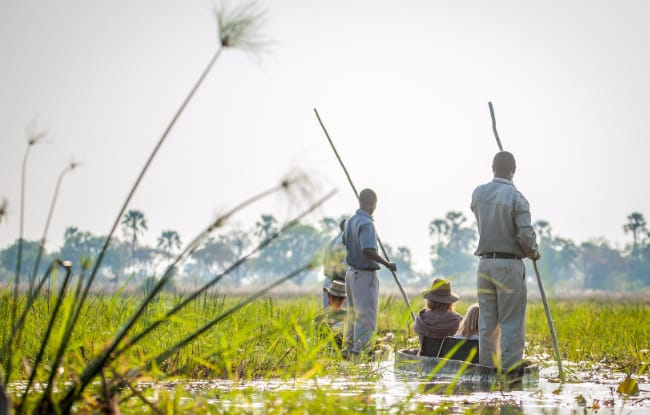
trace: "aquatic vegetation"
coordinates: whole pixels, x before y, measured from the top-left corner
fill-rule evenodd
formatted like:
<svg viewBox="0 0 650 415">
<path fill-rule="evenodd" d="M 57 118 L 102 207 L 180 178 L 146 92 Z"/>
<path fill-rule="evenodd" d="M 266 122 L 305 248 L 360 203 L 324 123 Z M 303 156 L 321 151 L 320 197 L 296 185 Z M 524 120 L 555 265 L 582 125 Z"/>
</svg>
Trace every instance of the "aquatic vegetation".
<svg viewBox="0 0 650 415">
<path fill-rule="evenodd" d="M 313 319 L 322 309 L 316 296 L 274 298 L 267 293 L 250 296 L 249 300 L 220 293 L 217 287 L 189 304 L 115 359 L 102 370 L 106 384 L 94 383 L 74 402 L 74 411 L 91 410 L 109 399 L 125 413 L 134 412 L 146 402 L 152 414 L 172 408 L 179 411 L 208 409 L 213 413 L 293 413 L 288 408 L 303 408 L 316 413 L 328 402 L 334 402 L 343 413 L 365 410 L 370 413 L 422 413 L 426 410 L 449 410 L 449 405 L 441 402 L 442 397 L 457 393 L 458 384 L 437 384 L 422 378 L 433 386 L 425 390 L 405 390 L 400 398 L 391 403 L 377 391 L 382 375 L 376 368 L 344 361 L 337 352 L 330 349 L 332 339 L 315 337 Z M 32 374 L 28 365 L 19 370 L 14 381 L 33 379 L 33 385 L 52 385 L 53 396 L 60 396 L 63 381 L 76 379 L 89 365 L 91 356 L 96 356 L 105 346 L 106 339 L 127 321 L 141 302 L 140 296 L 111 295 L 92 295 L 84 308 L 56 374 L 49 373 L 46 365 L 39 365 Z M 579 330 L 585 323 L 583 317 L 589 313 L 595 321 L 601 318 L 590 301 L 565 301 L 551 304 L 554 313 L 563 317 L 558 325 L 559 341 L 564 353 L 568 351 L 569 344 L 585 342 L 587 337 L 601 337 L 591 340 L 590 347 L 606 349 L 611 362 L 625 361 L 641 366 L 641 361 L 633 361 L 624 342 L 614 342 L 604 331 L 596 332 L 592 322 L 590 331 Z M 61 338 L 65 329 L 65 320 L 61 318 L 50 326 L 48 308 L 57 304 L 58 298 L 36 298 L 29 318 L 25 320 L 25 331 L 34 335 L 26 336 L 17 361 L 38 362 L 40 354 L 51 355 L 56 353 L 56 342 L 41 342 L 49 328 L 51 338 Z M 396 348 L 406 344 L 413 334 L 405 305 L 391 297 L 382 297 L 378 331 L 394 333 Z M 536 350 L 532 358 L 550 354 L 551 350 L 541 304 L 530 304 L 528 317 L 529 351 Z M 164 293 L 134 325 L 135 332 L 143 330 L 166 315 L 170 309 L 184 299 L 177 294 Z M 623 326 L 635 326 L 639 317 L 647 316 L 649 305 L 610 304 L 600 302 L 599 307 Z M 7 317 L 10 292 L 4 289 L 0 294 L 0 317 Z M 25 387 L 11 386 L 8 391 L 12 401 L 19 401 Z M 596 360 L 584 359 L 593 367 L 611 373 L 597 353 Z M 68 316 L 74 304 L 74 297 L 67 297 L 59 305 Z M 466 413 L 482 413 L 484 406 L 471 404 Z M 648 337 L 638 337 L 638 346 L 648 348 Z M 432 394 L 441 397 L 434 404 L 425 398 Z M 27 408 L 33 408 L 34 398 L 26 397 Z M 584 395 L 587 405 L 594 405 L 591 395 Z M 251 383 L 267 382 L 258 389 L 251 387 Z M 552 358 L 541 362 L 552 368 Z M 202 383 L 206 385 L 198 390 L 190 386 Z M 587 357 L 584 351 L 577 351 L 576 356 Z M 190 341 L 188 335 L 202 332 Z M 338 379 L 346 379 L 347 385 L 340 385 Z M 228 383 L 227 388 L 216 387 Z"/>
</svg>

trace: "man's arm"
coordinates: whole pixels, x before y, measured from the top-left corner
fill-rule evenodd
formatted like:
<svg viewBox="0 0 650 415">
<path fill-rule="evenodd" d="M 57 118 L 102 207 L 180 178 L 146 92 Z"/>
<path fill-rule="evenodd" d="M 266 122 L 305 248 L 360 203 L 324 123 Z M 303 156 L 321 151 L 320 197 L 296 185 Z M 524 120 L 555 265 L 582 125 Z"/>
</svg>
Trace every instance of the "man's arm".
<svg viewBox="0 0 650 415">
<path fill-rule="evenodd" d="M 386 261 L 382 256 L 380 256 L 376 250 L 371 248 L 364 248 L 363 251 L 365 255 L 374 261 L 379 263 L 383 265 L 390 270 L 394 272 L 395 272 L 397 268 L 395 263 Z"/>
<path fill-rule="evenodd" d="M 520 193 L 514 202 L 514 221 L 517 228 L 517 241 L 528 258 L 535 260 L 539 259 L 540 256 L 536 239 L 536 234 L 531 223 L 531 217 L 527 200 Z"/>
</svg>

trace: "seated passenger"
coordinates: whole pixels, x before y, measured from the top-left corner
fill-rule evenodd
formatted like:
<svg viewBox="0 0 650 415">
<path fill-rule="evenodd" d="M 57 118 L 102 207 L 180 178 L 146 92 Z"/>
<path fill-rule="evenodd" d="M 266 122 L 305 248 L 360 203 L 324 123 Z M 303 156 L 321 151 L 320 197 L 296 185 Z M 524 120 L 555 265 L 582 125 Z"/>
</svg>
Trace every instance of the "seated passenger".
<svg viewBox="0 0 650 415">
<path fill-rule="evenodd" d="M 321 330 L 321 334 L 323 329 L 329 330 L 334 336 L 337 346 L 341 348 L 343 336 L 343 328 L 346 315 L 346 311 L 343 307 L 343 304 L 346 298 L 346 288 L 344 282 L 337 280 L 333 280 L 330 286 L 325 289 L 328 295 L 328 306 L 323 312 L 315 318 L 314 322 Z"/>
<path fill-rule="evenodd" d="M 323 288 L 323 308 L 326 309 L 329 305 L 327 288 L 331 286 L 333 280 L 338 280 L 344 283 L 347 269 L 347 264 L 345 260 L 346 254 L 346 249 L 342 242 L 342 236 L 346 220 L 344 218 L 339 224 L 340 232 L 332 239 L 328 242 L 323 251 L 323 273 L 325 277 Z M 345 299 L 342 306 L 345 307 Z"/>
<path fill-rule="evenodd" d="M 425 307 L 419 311 L 414 324 L 414 329 L 420 338 L 420 355 L 429 356 L 437 356 L 438 350 L 443 338 L 447 336 L 453 336 L 458 330 L 462 316 L 454 311 L 455 306 L 454 303 L 460 298 L 457 294 L 451 291 L 451 286 L 449 281 L 442 279 L 435 279 L 433 283 L 432 288 L 424 291 Z"/>
<path fill-rule="evenodd" d="M 475 303 L 469 307 L 467 311 L 465 316 L 461 322 L 459 328 L 457 332 L 453 337 L 463 339 L 474 340 L 478 340 L 479 336 L 478 335 L 479 307 L 479 303 Z"/>
</svg>

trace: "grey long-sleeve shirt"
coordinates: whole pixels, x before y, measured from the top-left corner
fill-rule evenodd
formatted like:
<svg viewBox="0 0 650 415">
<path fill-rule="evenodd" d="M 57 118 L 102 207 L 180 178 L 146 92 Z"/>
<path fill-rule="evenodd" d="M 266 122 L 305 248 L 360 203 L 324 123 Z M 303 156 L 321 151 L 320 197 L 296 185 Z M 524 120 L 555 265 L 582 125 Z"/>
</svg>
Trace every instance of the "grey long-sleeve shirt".
<svg viewBox="0 0 650 415">
<path fill-rule="evenodd" d="M 475 216 L 478 224 L 479 240 L 475 255 L 494 252 L 514 254 L 520 257 L 532 257 L 536 255 L 538 247 L 536 240 L 536 235 L 532 226 L 529 204 L 525 197 L 517 190 L 512 182 L 506 179 L 495 177 L 491 182 L 478 186 L 474 191 L 472 195 L 471 209 Z"/>
</svg>

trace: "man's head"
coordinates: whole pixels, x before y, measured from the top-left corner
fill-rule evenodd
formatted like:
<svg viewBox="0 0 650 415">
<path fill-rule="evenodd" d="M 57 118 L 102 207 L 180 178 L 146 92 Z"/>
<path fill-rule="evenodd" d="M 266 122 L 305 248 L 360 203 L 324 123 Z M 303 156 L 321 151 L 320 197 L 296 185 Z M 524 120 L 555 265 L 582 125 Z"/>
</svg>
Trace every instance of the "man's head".
<svg viewBox="0 0 650 415">
<path fill-rule="evenodd" d="M 509 180 L 513 179 L 516 168 L 516 164 L 515 159 L 512 153 L 505 151 L 499 151 L 494 157 L 492 166 L 495 177 L 503 178 Z"/>
<path fill-rule="evenodd" d="M 341 308 L 346 297 L 346 287 L 344 282 L 334 279 L 329 288 L 325 288 L 325 290 L 328 294 L 328 298 L 330 306 L 335 309 L 339 309 Z"/>
<path fill-rule="evenodd" d="M 366 188 L 361 191 L 359 195 L 359 204 L 360 208 L 366 211 L 371 214 L 375 211 L 377 203 L 377 197 L 374 191 L 370 189 Z"/>
</svg>

